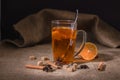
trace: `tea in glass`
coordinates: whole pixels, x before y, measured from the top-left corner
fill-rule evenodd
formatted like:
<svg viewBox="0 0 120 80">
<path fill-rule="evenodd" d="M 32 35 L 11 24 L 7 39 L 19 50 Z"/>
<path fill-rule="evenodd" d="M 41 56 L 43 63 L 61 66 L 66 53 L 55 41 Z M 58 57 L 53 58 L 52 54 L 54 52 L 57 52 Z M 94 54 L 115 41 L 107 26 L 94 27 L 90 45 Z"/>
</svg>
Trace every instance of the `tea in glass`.
<svg viewBox="0 0 120 80">
<path fill-rule="evenodd" d="M 59 59 L 60 59 L 65 63 L 69 63 L 73 61 L 74 57 L 74 51 L 76 42 L 76 38 L 77 30 L 76 30 L 73 28 L 71 27 L 73 26 L 72 23 L 74 22 L 70 21 L 68 21 L 64 22 L 66 21 L 61 21 L 59 25 L 59 22 L 58 25 L 53 25 L 52 32 L 52 42 L 53 56 L 55 61 Z"/>
</svg>

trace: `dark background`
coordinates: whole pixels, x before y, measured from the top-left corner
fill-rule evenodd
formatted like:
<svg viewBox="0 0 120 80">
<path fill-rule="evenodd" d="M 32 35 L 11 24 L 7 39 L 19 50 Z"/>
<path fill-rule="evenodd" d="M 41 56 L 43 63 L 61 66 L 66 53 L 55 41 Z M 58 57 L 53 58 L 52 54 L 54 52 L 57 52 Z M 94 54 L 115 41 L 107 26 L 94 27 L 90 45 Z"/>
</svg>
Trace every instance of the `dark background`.
<svg viewBox="0 0 120 80">
<path fill-rule="evenodd" d="M 1 0 L 0 1 L 0 42 L 1 40 Z"/>
<path fill-rule="evenodd" d="M 2 19 L 1 17 L 2 22 L 0 23 L 2 23 L 1 27 L 2 35 L 2 39 L 3 39 L 7 38 L 12 37 L 13 32 L 12 25 L 19 21 L 21 19 L 25 17 L 26 17 L 26 16 L 39 11 L 42 9 L 46 8 L 61 9 L 63 10 L 76 11 L 74 10 L 79 9 L 79 12 L 82 13 L 96 14 L 97 15 L 104 20 L 104 21 L 113 26 L 117 29 L 120 30 L 120 5 L 119 0 L 2 0 Z"/>
</svg>

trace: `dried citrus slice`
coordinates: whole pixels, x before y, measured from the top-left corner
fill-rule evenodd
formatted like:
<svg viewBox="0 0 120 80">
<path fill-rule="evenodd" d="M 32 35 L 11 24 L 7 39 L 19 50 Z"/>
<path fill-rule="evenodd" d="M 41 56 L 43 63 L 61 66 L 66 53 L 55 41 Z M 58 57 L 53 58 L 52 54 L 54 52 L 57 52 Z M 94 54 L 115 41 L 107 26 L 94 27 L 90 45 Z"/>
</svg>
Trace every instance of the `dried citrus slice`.
<svg viewBox="0 0 120 80">
<path fill-rule="evenodd" d="M 98 54 L 98 50 L 95 44 L 90 42 L 86 42 L 84 47 L 82 51 L 80 52 L 78 56 L 81 57 L 86 60 L 93 60 L 97 55 Z"/>
</svg>

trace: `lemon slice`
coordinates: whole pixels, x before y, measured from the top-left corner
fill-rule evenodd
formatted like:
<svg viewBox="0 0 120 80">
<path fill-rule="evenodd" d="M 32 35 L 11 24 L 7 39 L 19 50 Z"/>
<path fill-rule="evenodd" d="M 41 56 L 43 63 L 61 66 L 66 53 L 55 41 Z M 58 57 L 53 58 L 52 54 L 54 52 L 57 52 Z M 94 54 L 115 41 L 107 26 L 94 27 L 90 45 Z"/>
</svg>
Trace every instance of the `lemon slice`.
<svg viewBox="0 0 120 80">
<path fill-rule="evenodd" d="M 86 42 L 84 47 L 82 51 L 77 55 L 80 57 L 81 57 L 86 60 L 92 60 L 97 56 L 98 52 L 98 50 L 95 44 L 90 42 Z"/>
</svg>

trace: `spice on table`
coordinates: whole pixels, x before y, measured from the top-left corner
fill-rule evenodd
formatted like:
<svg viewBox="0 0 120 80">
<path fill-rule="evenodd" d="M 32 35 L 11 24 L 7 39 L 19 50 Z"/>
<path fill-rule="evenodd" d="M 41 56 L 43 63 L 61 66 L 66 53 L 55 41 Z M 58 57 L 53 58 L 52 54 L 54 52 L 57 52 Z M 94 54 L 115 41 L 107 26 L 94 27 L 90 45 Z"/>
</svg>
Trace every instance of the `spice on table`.
<svg viewBox="0 0 120 80">
<path fill-rule="evenodd" d="M 31 60 L 35 60 L 38 59 L 34 56 L 29 56 L 29 59 Z"/>
<path fill-rule="evenodd" d="M 76 71 L 77 70 L 77 66 L 78 66 L 75 62 L 72 66 L 73 70 Z"/>
<path fill-rule="evenodd" d="M 84 62 L 84 60 L 80 59 L 75 59 L 75 62 L 70 63 L 68 64 L 64 64 L 60 58 L 57 59 L 59 60 L 53 61 L 49 61 L 51 60 L 47 57 L 44 56 L 42 57 L 41 58 L 37 63 L 37 65 L 30 65 L 32 64 L 25 65 L 26 68 L 33 69 L 37 69 L 42 70 L 46 72 L 52 72 L 58 69 L 63 69 L 70 72 L 73 72 L 79 69 L 88 69 L 89 67 L 87 65 L 83 64 L 79 64 L 79 62 Z M 100 62 L 98 66 L 98 70 L 102 71 L 103 70 L 105 69 L 105 64 L 102 62 Z M 30 56 L 28 57 L 32 60 L 35 60 L 37 58 L 34 56 Z"/>
<path fill-rule="evenodd" d="M 98 70 L 100 71 L 104 71 L 106 67 L 106 66 L 104 62 L 100 62 L 98 65 Z"/>
<path fill-rule="evenodd" d="M 78 69 L 87 69 L 90 68 L 86 65 L 80 65 Z"/>
<path fill-rule="evenodd" d="M 55 70 L 50 66 L 52 65 L 45 65 L 45 68 L 44 66 L 43 71 L 49 72 L 53 72 Z"/>
<path fill-rule="evenodd" d="M 73 65 L 76 69 L 78 65 L 78 64 L 74 63 Z"/>
<path fill-rule="evenodd" d="M 42 56 L 41 59 L 43 61 L 50 60 L 48 57 L 44 56 Z"/>
<path fill-rule="evenodd" d="M 43 66 L 44 64 L 44 62 L 42 61 L 38 61 L 37 64 L 37 66 Z"/>
<path fill-rule="evenodd" d="M 70 71 L 68 72 L 73 72 L 77 70 L 77 64 L 75 63 L 71 63 L 67 65 L 63 65 L 62 69 L 63 68 L 65 70 Z"/>
<path fill-rule="evenodd" d="M 29 65 L 25 65 L 26 68 L 35 69 L 41 69 L 41 71 L 44 67 L 45 66 L 41 66 Z"/>
<path fill-rule="evenodd" d="M 71 67 L 67 68 L 66 70 L 70 72 L 74 72 L 75 70 Z"/>
<path fill-rule="evenodd" d="M 69 66 L 67 65 L 63 65 L 62 68 L 66 70 Z"/>
<path fill-rule="evenodd" d="M 55 65 L 60 66 L 64 65 L 63 64 L 62 60 L 63 59 L 59 58 L 55 61 Z"/>
<path fill-rule="evenodd" d="M 61 67 L 56 65 L 56 64 L 50 61 L 47 61 L 45 62 L 55 68 L 60 69 Z"/>
</svg>

